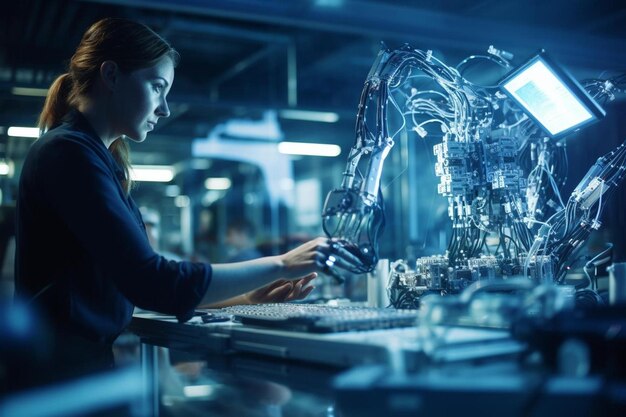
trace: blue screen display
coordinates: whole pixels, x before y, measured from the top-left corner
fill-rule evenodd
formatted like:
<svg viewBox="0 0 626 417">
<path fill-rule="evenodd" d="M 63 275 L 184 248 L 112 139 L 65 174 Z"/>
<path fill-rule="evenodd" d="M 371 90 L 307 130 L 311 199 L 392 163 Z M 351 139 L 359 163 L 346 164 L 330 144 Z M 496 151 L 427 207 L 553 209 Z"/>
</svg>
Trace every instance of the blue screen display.
<svg viewBox="0 0 626 417">
<path fill-rule="evenodd" d="M 582 125 L 597 118 L 594 114 L 562 79 L 540 56 L 502 84 L 502 88 L 515 100 L 538 122 L 553 136 Z"/>
</svg>

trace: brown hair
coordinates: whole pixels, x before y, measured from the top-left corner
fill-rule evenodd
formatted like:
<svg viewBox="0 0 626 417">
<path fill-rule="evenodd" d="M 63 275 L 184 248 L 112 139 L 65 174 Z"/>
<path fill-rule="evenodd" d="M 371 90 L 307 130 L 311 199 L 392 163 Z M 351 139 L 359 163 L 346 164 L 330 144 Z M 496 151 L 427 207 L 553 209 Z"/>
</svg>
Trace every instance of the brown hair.
<svg viewBox="0 0 626 417">
<path fill-rule="evenodd" d="M 80 98 L 88 93 L 97 78 L 101 64 L 107 60 L 115 61 L 122 72 L 130 72 L 155 65 L 164 56 L 169 56 L 176 67 L 180 58 L 178 53 L 161 37 L 145 25 L 130 20 L 118 18 L 105 18 L 95 23 L 86 31 L 70 61 L 68 72 L 59 76 L 51 85 L 43 108 L 39 118 L 39 127 L 42 132 L 60 125 L 62 119 L 70 109 L 77 106 Z M 125 175 L 124 187 L 127 193 L 131 190 L 129 146 L 121 137 L 111 144 L 109 149 L 114 158 L 123 170 Z"/>
</svg>

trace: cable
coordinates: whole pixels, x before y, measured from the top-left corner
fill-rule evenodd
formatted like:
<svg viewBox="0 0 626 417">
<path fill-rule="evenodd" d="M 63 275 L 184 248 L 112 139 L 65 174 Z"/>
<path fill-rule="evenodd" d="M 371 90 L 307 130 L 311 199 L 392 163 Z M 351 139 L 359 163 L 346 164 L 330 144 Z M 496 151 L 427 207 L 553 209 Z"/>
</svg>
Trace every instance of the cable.
<svg viewBox="0 0 626 417">
<path fill-rule="evenodd" d="M 583 270 L 587 277 L 589 278 L 590 284 L 593 284 L 593 288 L 596 292 L 598 289 L 598 281 L 597 271 L 594 275 L 594 279 L 593 282 L 589 274 L 588 269 L 592 268 L 596 268 L 600 265 L 609 262 L 612 258 L 612 254 L 613 244 L 609 242 L 606 249 L 605 249 L 599 253 L 587 262 L 584 264 Z M 608 257 L 602 259 L 602 257 L 608 255 Z"/>
</svg>

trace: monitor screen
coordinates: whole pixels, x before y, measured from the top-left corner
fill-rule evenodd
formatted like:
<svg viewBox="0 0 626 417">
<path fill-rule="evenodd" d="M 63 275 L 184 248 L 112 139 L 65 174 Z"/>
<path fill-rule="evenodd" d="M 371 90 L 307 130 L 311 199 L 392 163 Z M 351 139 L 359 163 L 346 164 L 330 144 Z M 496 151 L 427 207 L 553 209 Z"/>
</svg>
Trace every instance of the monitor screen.
<svg viewBox="0 0 626 417">
<path fill-rule="evenodd" d="M 522 107 L 526 114 L 536 122 L 552 137 L 562 136 L 599 119 L 605 114 L 601 107 L 593 100 L 575 80 L 549 60 L 546 55 L 542 52 L 508 75 L 500 84 L 502 90 Z"/>
</svg>

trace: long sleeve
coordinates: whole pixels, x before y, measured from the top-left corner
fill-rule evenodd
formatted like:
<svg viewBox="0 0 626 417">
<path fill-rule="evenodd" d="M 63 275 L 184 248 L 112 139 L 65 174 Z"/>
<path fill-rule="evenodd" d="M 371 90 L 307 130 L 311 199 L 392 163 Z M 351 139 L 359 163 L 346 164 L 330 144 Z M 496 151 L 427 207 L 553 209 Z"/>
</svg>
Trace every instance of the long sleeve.
<svg viewBox="0 0 626 417">
<path fill-rule="evenodd" d="M 201 299 L 206 291 L 210 280 L 210 266 L 202 263 L 168 261 L 153 251 L 139 222 L 130 208 L 127 200 L 105 161 L 92 150 L 79 141 L 63 140 L 41 153 L 36 175 L 44 198 L 51 203 L 51 208 L 68 227 L 96 264 L 100 266 L 114 281 L 124 295 L 133 303 L 143 308 L 175 314 L 184 319 Z M 65 160 L 72 163 L 60 163 Z"/>
<path fill-rule="evenodd" d="M 209 264 L 167 260 L 153 251 L 146 237 L 141 218 L 131 199 L 125 195 L 118 180 L 119 168 L 102 142 L 90 131 L 66 124 L 49 132 L 32 146 L 22 171 L 18 196 L 16 273 L 16 288 L 19 295 L 29 298 L 36 296 L 43 288 L 49 288 L 36 301 L 50 314 L 55 326 L 67 327 L 93 338 L 112 338 L 130 322 L 133 305 L 177 316 L 181 322 L 191 317 L 195 307 L 203 297 L 211 281 L 212 269 Z"/>
</svg>

